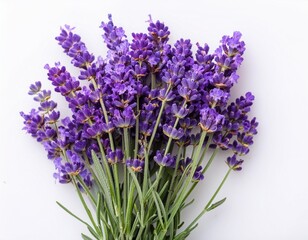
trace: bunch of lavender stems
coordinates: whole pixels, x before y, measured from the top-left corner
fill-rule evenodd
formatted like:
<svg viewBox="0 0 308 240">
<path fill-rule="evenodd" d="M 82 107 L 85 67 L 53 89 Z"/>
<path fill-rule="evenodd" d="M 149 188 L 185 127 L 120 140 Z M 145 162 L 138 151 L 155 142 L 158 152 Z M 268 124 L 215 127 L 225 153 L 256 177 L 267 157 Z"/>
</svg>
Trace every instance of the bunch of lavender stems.
<svg viewBox="0 0 308 240">
<path fill-rule="evenodd" d="M 237 71 L 242 62 L 245 45 L 241 38 L 241 32 L 234 32 L 232 36 L 224 36 L 214 53 L 209 53 L 209 46 L 197 44 L 197 52 L 193 54 L 191 41 L 180 39 L 173 46 L 168 43 L 170 32 L 164 22 L 148 20 L 148 33 L 132 33 L 132 42 L 129 42 L 122 28 L 115 26 L 110 15 L 108 22 L 102 22 L 103 39 L 108 49 L 106 58 L 94 56 L 71 27 L 65 25 L 56 39 L 65 52 L 71 59 L 72 64 L 81 71 L 76 79 L 59 63 L 44 66 L 56 93 L 61 94 L 65 99 L 71 112 L 71 116 L 61 118 L 55 102 L 51 98 L 51 91 L 42 89 L 42 82 L 36 82 L 30 86 L 29 94 L 33 95 L 39 106 L 28 113 L 21 112 L 24 122 L 24 130 L 42 143 L 55 167 L 54 177 L 61 183 L 72 183 L 88 216 L 88 220 L 81 219 L 60 203 L 57 204 L 88 228 L 89 234 L 81 234 L 83 239 L 155 240 L 172 239 L 178 240 L 185 239 L 197 225 L 201 216 L 222 204 L 225 198 L 214 203 L 217 195 L 232 170 L 239 171 L 243 162 L 240 158 L 248 153 L 258 124 L 255 118 L 250 119 L 248 115 L 255 96 L 249 92 L 229 103 L 231 89 L 238 79 Z M 180 213 L 194 201 L 186 202 L 197 184 L 203 180 L 219 149 L 232 153 L 225 161 L 227 165 L 227 171 L 219 186 L 198 216 L 186 226 Z"/>
</svg>

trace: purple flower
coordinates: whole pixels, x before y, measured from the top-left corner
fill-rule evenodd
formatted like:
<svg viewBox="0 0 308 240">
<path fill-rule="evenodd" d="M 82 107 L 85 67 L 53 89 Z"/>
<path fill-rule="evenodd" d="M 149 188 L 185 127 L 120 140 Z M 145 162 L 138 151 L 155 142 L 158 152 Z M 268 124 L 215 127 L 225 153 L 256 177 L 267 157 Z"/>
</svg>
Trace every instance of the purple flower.
<svg viewBox="0 0 308 240">
<path fill-rule="evenodd" d="M 77 140 L 74 145 L 74 151 L 78 153 L 84 152 L 86 150 L 87 142 L 86 140 Z"/>
<path fill-rule="evenodd" d="M 54 159 L 55 169 L 56 167 L 57 171 L 54 175 L 55 178 L 59 180 L 60 183 L 66 183 L 70 182 L 71 177 L 79 175 L 84 169 L 84 165 L 81 161 L 81 160 L 77 154 L 67 149 L 66 154 L 68 162 L 64 163 L 62 163 L 62 159 L 58 158 Z"/>
<path fill-rule="evenodd" d="M 174 168 L 175 166 L 176 157 L 171 155 L 169 152 L 168 154 L 164 156 L 164 155 L 161 151 L 157 151 L 155 156 L 154 157 L 154 161 L 158 164 L 162 166 L 170 167 Z"/>
<path fill-rule="evenodd" d="M 109 163 L 112 164 L 119 163 L 123 161 L 124 155 L 121 149 L 116 149 L 115 151 L 111 151 L 111 149 L 107 154 L 107 156 L 106 156 Z"/>
<path fill-rule="evenodd" d="M 109 22 L 106 23 L 102 22 L 100 27 L 103 28 L 103 29 L 105 33 L 102 35 L 105 42 L 110 50 L 116 51 L 123 50 L 122 46 L 126 46 L 126 40 L 124 40 L 126 37 L 124 30 L 121 28 L 114 26 L 112 19 L 112 15 L 110 13 L 108 16 Z"/>
<path fill-rule="evenodd" d="M 66 24 L 65 27 L 61 28 L 61 32 L 59 36 L 55 38 L 62 47 L 67 55 L 73 58 L 72 62 L 76 67 L 85 68 L 86 68 L 91 65 L 91 64 L 94 60 L 94 56 L 88 52 L 86 47 L 84 43 L 81 41 L 81 37 L 79 35 L 75 34 L 71 31 L 75 30 Z"/>
<path fill-rule="evenodd" d="M 39 93 L 41 89 L 41 85 L 42 86 L 40 81 L 36 82 L 35 83 L 30 85 L 30 89 L 28 93 L 30 95 L 34 95 Z"/>
<path fill-rule="evenodd" d="M 215 132 L 213 139 L 213 142 L 219 147 L 223 150 L 225 150 L 229 149 L 230 145 L 230 139 L 232 138 L 232 134 L 228 133 L 230 134 L 223 134 L 220 132 Z"/>
<path fill-rule="evenodd" d="M 48 116 L 44 119 L 47 121 L 45 122 L 49 124 L 53 124 L 55 123 L 59 120 L 60 116 L 60 112 L 59 111 L 55 111 L 55 110 L 51 112 L 50 112 Z"/>
<path fill-rule="evenodd" d="M 204 178 L 204 176 L 202 172 L 202 166 L 198 166 L 195 171 L 193 176 L 193 180 L 197 182 L 200 181 L 202 181 Z"/>
<path fill-rule="evenodd" d="M 171 91 L 167 92 L 167 89 L 164 88 L 160 90 L 159 93 L 158 99 L 162 101 L 170 102 L 171 101 L 175 98 L 175 94 Z"/>
<path fill-rule="evenodd" d="M 243 168 L 241 166 L 243 162 L 243 160 L 238 160 L 236 159 L 236 155 L 231 156 L 233 157 L 228 157 L 226 161 L 227 165 L 233 170 L 235 171 L 239 171 Z"/>
<path fill-rule="evenodd" d="M 173 113 L 175 117 L 182 119 L 183 118 L 189 113 L 189 109 L 188 109 L 185 107 L 179 107 L 175 104 L 173 104 L 172 107 L 172 113 Z"/>
<path fill-rule="evenodd" d="M 123 112 L 118 111 L 120 110 L 115 110 L 114 114 L 113 123 L 116 127 L 123 128 L 128 128 L 132 127 L 135 123 L 135 118 L 134 113 L 131 107 L 127 107 Z"/>
<path fill-rule="evenodd" d="M 181 128 L 177 130 L 177 129 L 167 124 L 166 123 L 163 127 L 163 133 L 167 136 L 173 139 L 179 140 L 177 139 L 179 139 L 184 135 L 184 131 Z"/>
<path fill-rule="evenodd" d="M 200 116 L 200 121 L 199 125 L 203 131 L 205 131 L 209 133 L 215 132 L 221 128 L 224 120 L 224 116 L 217 113 L 214 109 L 209 108 L 205 108 L 200 111 L 201 118 Z"/>
<path fill-rule="evenodd" d="M 207 72 L 211 70 L 213 68 L 214 64 L 213 65 L 212 61 L 214 57 L 214 56 L 210 54 L 208 54 L 209 50 L 209 46 L 206 44 L 205 43 L 204 47 L 201 47 L 199 43 L 197 43 L 198 51 L 197 49 L 196 58 L 197 62 L 200 64 L 204 67 L 204 71 Z"/>
<path fill-rule="evenodd" d="M 164 23 L 162 23 L 159 21 L 158 20 L 155 24 L 152 20 L 151 15 L 149 15 L 150 19 L 149 18 L 149 23 L 150 23 L 148 28 L 149 34 L 150 39 L 151 39 L 157 42 L 166 42 L 168 41 L 168 37 L 170 33 L 167 26 L 164 25 Z"/>
<path fill-rule="evenodd" d="M 173 49 L 173 53 L 176 58 L 176 61 L 181 62 L 182 62 L 183 66 L 187 68 L 187 67 L 191 67 L 194 63 L 194 60 L 192 56 L 192 50 L 191 52 L 192 45 L 189 39 L 185 40 L 181 39 L 175 43 L 175 48 Z"/>
<path fill-rule="evenodd" d="M 40 103 L 40 108 L 39 106 L 38 110 L 44 113 L 48 113 L 53 111 L 57 106 L 57 104 L 53 101 L 45 101 Z"/>
<path fill-rule="evenodd" d="M 243 54 L 245 50 L 245 44 L 242 40 L 241 42 L 240 39 L 242 35 L 240 32 L 236 31 L 235 30 L 232 37 L 226 36 L 223 37 L 221 41 L 222 45 L 222 48 L 226 55 L 227 54 L 229 56 L 233 56 L 237 54 Z"/>
<path fill-rule="evenodd" d="M 137 159 L 127 159 L 126 162 L 127 167 L 131 168 L 134 172 L 142 172 L 143 170 L 144 165 L 144 161 Z"/>
<path fill-rule="evenodd" d="M 192 129 L 198 125 L 198 121 L 196 119 L 186 118 L 182 118 L 184 119 L 180 119 L 179 123 L 182 129 L 187 130 L 185 131 L 190 130 Z"/>
<path fill-rule="evenodd" d="M 191 134 L 190 137 L 190 141 L 191 145 L 196 146 L 199 144 L 200 140 L 200 135 L 201 137 L 200 133 L 196 134 Z"/>
<path fill-rule="evenodd" d="M 208 99 L 207 99 L 212 106 L 215 105 L 215 106 L 220 105 L 225 106 L 230 96 L 230 93 L 224 91 L 218 88 L 213 88 L 215 89 L 210 90 L 209 95 L 207 95 Z"/>
<path fill-rule="evenodd" d="M 107 123 L 109 124 L 105 123 L 100 124 L 102 125 L 102 131 L 108 133 L 109 133 L 113 132 L 114 128 L 115 128 L 112 122 Z"/>
<path fill-rule="evenodd" d="M 51 91 L 49 90 L 43 90 L 37 94 L 35 98 L 34 96 L 34 100 L 40 102 L 44 102 L 50 99 L 51 95 Z"/>
<path fill-rule="evenodd" d="M 230 146 L 235 154 L 240 155 L 238 156 L 242 156 L 248 154 L 249 150 L 248 146 L 245 146 L 238 142 L 239 141 L 234 140 L 232 145 Z"/>
<path fill-rule="evenodd" d="M 230 76 L 226 77 L 223 73 L 215 73 L 211 79 L 210 77 L 210 83 L 216 87 L 217 88 L 228 89 L 232 87 L 237 81 L 239 77 L 236 73 L 233 72 Z"/>
<path fill-rule="evenodd" d="M 24 125 L 23 130 L 27 130 L 25 131 L 30 134 L 33 137 L 37 137 L 37 132 L 43 127 L 44 123 L 44 119 L 39 113 L 39 112 L 34 109 L 32 109 L 29 114 L 25 114 L 24 112 L 20 112 L 20 114 L 24 119 Z"/>
<path fill-rule="evenodd" d="M 131 46 L 130 46 L 132 50 L 130 53 L 132 57 L 135 61 L 144 61 L 150 57 L 148 56 L 151 56 L 153 50 L 152 49 L 153 47 L 151 43 L 150 43 L 147 35 L 142 33 L 138 34 L 133 33 L 132 36 L 133 36 L 133 40 Z"/>
<path fill-rule="evenodd" d="M 103 129 L 102 124 L 97 122 L 87 128 L 83 135 L 84 137 L 89 138 L 95 138 L 95 139 L 100 136 L 101 136 Z"/>
<path fill-rule="evenodd" d="M 242 112 L 244 114 L 250 112 L 250 107 L 252 106 L 254 99 L 254 95 L 253 97 L 252 93 L 248 92 L 245 95 L 245 97 L 241 96 L 240 98 L 236 99 L 236 102 L 235 102 L 237 106 Z"/>
<path fill-rule="evenodd" d="M 80 123 L 86 123 L 91 121 L 92 118 L 93 120 L 94 114 L 94 109 L 92 108 L 86 107 L 88 106 L 83 106 L 83 108 L 77 111 L 75 115 L 73 116 L 75 117 L 77 122 Z"/>
</svg>

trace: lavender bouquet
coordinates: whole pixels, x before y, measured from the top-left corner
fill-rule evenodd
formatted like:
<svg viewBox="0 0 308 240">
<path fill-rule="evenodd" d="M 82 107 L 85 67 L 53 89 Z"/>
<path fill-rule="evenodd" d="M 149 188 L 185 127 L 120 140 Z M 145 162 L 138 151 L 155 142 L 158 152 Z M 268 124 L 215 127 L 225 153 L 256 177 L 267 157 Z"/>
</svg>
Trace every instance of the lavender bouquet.
<svg viewBox="0 0 308 240">
<path fill-rule="evenodd" d="M 48 157 L 55 165 L 54 177 L 61 183 L 72 183 L 89 218 L 88 220 L 81 219 L 60 203 L 57 204 L 74 217 L 87 226 L 89 233 L 81 234 L 83 239 L 131 239 L 144 240 L 185 239 L 196 226 L 200 217 L 223 203 L 225 199 L 214 202 L 215 198 L 232 170 L 239 171 L 243 162 L 240 157 L 248 153 L 258 124 L 255 118 L 249 119 L 248 114 L 255 97 L 249 92 L 229 104 L 230 90 L 239 77 L 236 73 L 243 60 L 245 45 L 239 32 L 234 32 L 233 36 L 224 36 L 214 53 L 209 53 L 208 44 L 201 45 L 197 43 L 197 51 L 193 56 L 191 40 L 179 39 L 172 47 L 168 42 L 170 31 L 161 21 L 154 22 L 150 19 L 147 33 L 133 33 L 131 43 L 127 39 L 123 29 L 114 25 L 110 14 L 108 23 L 102 22 L 103 37 L 108 49 L 107 58 L 94 57 L 71 27 L 65 25 L 56 39 L 65 52 L 72 60 L 72 64 L 80 70 L 78 78 L 73 77 L 59 62 L 52 66 L 46 65 L 47 74 L 56 92 L 64 96 L 71 111 L 70 116 L 60 118 L 56 103 L 51 98 L 51 91 L 42 89 L 41 82 L 36 82 L 30 86 L 30 93 L 39 104 L 38 109 L 32 109 L 29 114 L 21 112 L 24 122 L 24 130 L 42 143 L 47 152 Z M 227 168 L 226 175 L 211 198 L 200 213 L 191 223 L 184 225 L 180 213 L 194 201 L 186 201 L 197 184 L 201 182 L 219 150 L 230 150 L 230 156 L 225 160 Z"/>
</svg>

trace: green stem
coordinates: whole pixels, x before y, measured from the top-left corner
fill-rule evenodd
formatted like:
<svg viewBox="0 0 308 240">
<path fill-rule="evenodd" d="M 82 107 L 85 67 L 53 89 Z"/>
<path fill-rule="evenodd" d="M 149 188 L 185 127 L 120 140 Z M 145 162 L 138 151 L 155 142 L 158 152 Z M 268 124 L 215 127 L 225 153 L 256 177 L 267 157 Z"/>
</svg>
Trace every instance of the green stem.
<svg viewBox="0 0 308 240">
<path fill-rule="evenodd" d="M 169 137 L 166 147 L 165 151 L 164 156 L 166 156 L 168 152 L 173 138 L 171 137 Z M 173 126 L 173 128 L 177 128 L 176 127 L 179 121 L 179 118 L 177 117 L 175 122 Z"/>
<path fill-rule="evenodd" d="M 130 157 L 130 150 L 129 141 L 128 128 L 124 128 L 123 130 L 124 134 L 124 139 L 125 151 L 125 155 L 126 159 L 129 159 Z"/>
<path fill-rule="evenodd" d="M 137 110 L 136 123 L 135 138 L 135 143 L 134 158 L 137 158 L 138 151 L 138 147 L 139 133 L 139 114 L 140 116 L 139 109 L 139 96 L 137 96 Z"/>
<path fill-rule="evenodd" d="M 147 146 L 145 146 L 144 149 L 145 163 L 144 168 L 144 172 L 142 188 L 143 193 L 144 197 L 146 193 L 148 188 L 148 182 L 149 166 L 149 158 L 147 148 Z"/>
<path fill-rule="evenodd" d="M 155 124 L 150 140 L 148 146 L 148 150 L 150 151 L 153 141 L 155 137 L 158 126 L 160 122 L 161 117 L 163 113 L 164 107 L 165 109 L 166 101 L 164 100 L 163 99 L 162 103 L 158 116 L 158 117 Z"/>
<path fill-rule="evenodd" d="M 218 151 L 218 148 L 216 148 L 212 154 L 210 158 L 202 172 L 202 174 L 204 174 L 210 166 L 214 159 Z M 195 188 L 196 187 L 198 182 L 194 182 L 193 184 L 187 193 L 183 201 L 185 201 L 191 193 Z"/>
<path fill-rule="evenodd" d="M 208 139 L 207 143 L 205 147 L 199 160 L 198 164 L 199 166 L 202 162 L 202 160 L 203 160 L 206 153 L 207 152 L 210 145 L 212 141 L 213 135 L 214 134 L 211 134 Z"/>
<path fill-rule="evenodd" d="M 202 216 L 203 215 L 208 211 L 208 209 L 211 205 L 217 195 L 221 189 L 228 177 L 232 169 L 233 168 L 229 168 L 222 181 L 217 189 L 203 210 L 194 220 L 187 228 L 188 229 L 189 229 L 195 225 L 196 223 Z"/>
<path fill-rule="evenodd" d="M 202 173 L 203 174 L 206 172 L 212 163 L 218 151 L 218 147 L 217 149 L 216 147 L 212 154 L 209 160 L 203 170 Z"/>
<path fill-rule="evenodd" d="M 98 236 L 99 237 L 98 240 L 101 236 L 102 238 L 100 231 L 97 226 L 93 217 L 90 210 L 89 209 L 81 193 L 77 183 L 76 182 L 74 178 L 72 178 L 72 181 L 77 191 L 79 197 L 86 212 L 96 232 L 95 232 Z"/>
<path fill-rule="evenodd" d="M 176 161 L 176 165 L 173 173 L 172 176 L 171 182 L 169 187 L 167 199 L 166 204 L 166 211 L 168 212 L 171 199 L 172 194 L 173 196 L 173 190 L 172 192 L 174 182 L 177 174 L 179 163 L 179 162 L 181 158 L 181 154 L 183 146 L 179 146 L 181 147 L 179 148 L 177 157 Z"/>
</svg>

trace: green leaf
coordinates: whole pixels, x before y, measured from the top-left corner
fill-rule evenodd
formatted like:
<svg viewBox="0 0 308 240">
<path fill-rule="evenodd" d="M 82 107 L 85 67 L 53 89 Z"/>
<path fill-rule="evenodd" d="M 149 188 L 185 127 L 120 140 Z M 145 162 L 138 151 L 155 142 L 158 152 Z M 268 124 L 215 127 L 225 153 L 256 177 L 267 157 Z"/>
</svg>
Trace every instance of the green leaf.
<svg viewBox="0 0 308 240">
<path fill-rule="evenodd" d="M 98 240 L 100 240 L 100 237 L 99 236 L 91 226 L 89 226 L 87 227 L 90 233 Z"/>
<path fill-rule="evenodd" d="M 101 210 L 102 198 L 100 193 L 98 193 L 97 200 L 96 212 L 97 222 L 98 225 L 100 230 L 102 231 L 101 222 Z"/>
<path fill-rule="evenodd" d="M 162 212 L 165 222 L 167 221 L 167 216 L 165 208 L 163 203 L 158 193 L 156 191 L 152 193 L 155 195 L 155 196 L 158 202 L 160 208 Z"/>
<path fill-rule="evenodd" d="M 206 209 L 208 212 L 216 208 L 225 202 L 226 198 L 223 198 L 223 199 L 213 204 L 208 208 Z"/>
<path fill-rule="evenodd" d="M 140 219 L 139 215 L 140 215 L 138 211 L 137 214 L 133 223 L 130 233 L 130 239 L 132 239 L 134 235 L 134 233 L 137 227 L 138 223 Z"/>
<path fill-rule="evenodd" d="M 74 214 L 60 203 L 57 201 L 55 202 L 64 210 L 69 214 L 75 218 L 79 221 L 86 225 L 86 226 L 90 226 L 89 224 Z"/>
<path fill-rule="evenodd" d="M 158 216 L 158 218 L 163 229 L 165 229 L 165 224 L 167 216 L 163 205 L 162 207 L 158 199 L 160 199 L 160 198 L 157 192 L 155 191 L 152 192 L 153 198 L 155 203 Z"/>
<path fill-rule="evenodd" d="M 165 191 L 166 190 L 168 185 L 169 185 L 169 181 L 170 180 L 166 181 L 164 185 L 159 192 L 159 196 L 163 196 L 162 195 Z"/>
<path fill-rule="evenodd" d="M 81 234 L 82 238 L 85 240 L 93 240 L 93 239 L 82 233 Z"/>
<path fill-rule="evenodd" d="M 99 235 L 100 229 L 98 229 L 94 220 L 91 212 L 86 202 L 78 185 L 77 184 L 76 180 L 73 177 L 72 179 L 74 184 L 77 191 L 78 195 L 85 210 L 92 224 L 95 229 L 95 232 L 89 225 L 88 227 L 89 231 L 93 234 L 92 235 L 99 239 Z"/>
<path fill-rule="evenodd" d="M 199 224 L 195 224 L 193 227 L 186 230 L 177 235 L 174 239 L 175 240 L 184 240 L 188 237 L 192 230 L 194 230 L 198 225 Z"/>
<path fill-rule="evenodd" d="M 114 208 L 112 202 L 111 194 L 109 184 L 105 174 L 102 168 L 98 158 L 94 151 L 93 150 L 91 151 L 93 162 L 94 170 L 98 176 L 98 180 L 104 191 L 104 197 L 106 201 L 107 205 L 107 210 L 108 210 L 110 214 L 109 215 L 111 219 L 115 222 L 116 222 Z"/>
<path fill-rule="evenodd" d="M 186 204 L 183 204 L 180 209 L 179 211 L 181 211 L 190 205 L 194 202 L 194 199 L 191 200 L 191 201 Z"/>
<path fill-rule="evenodd" d="M 131 226 L 131 220 L 133 207 L 133 203 L 135 184 L 131 184 L 130 187 L 129 195 L 128 198 L 126 214 L 126 221 L 125 219 L 127 233 L 129 234 L 131 229 L 130 230 Z"/>
<path fill-rule="evenodd" d="M 141 210 L 141 225 L 143 228 L 144 214 L 144 204 L 142 191 L 140 185 L 136 176 L 134 172 L 129 168 L 128 169 L 132 177 L 134 183 L 136 187 L 139 199 Z"/>
</svg>

